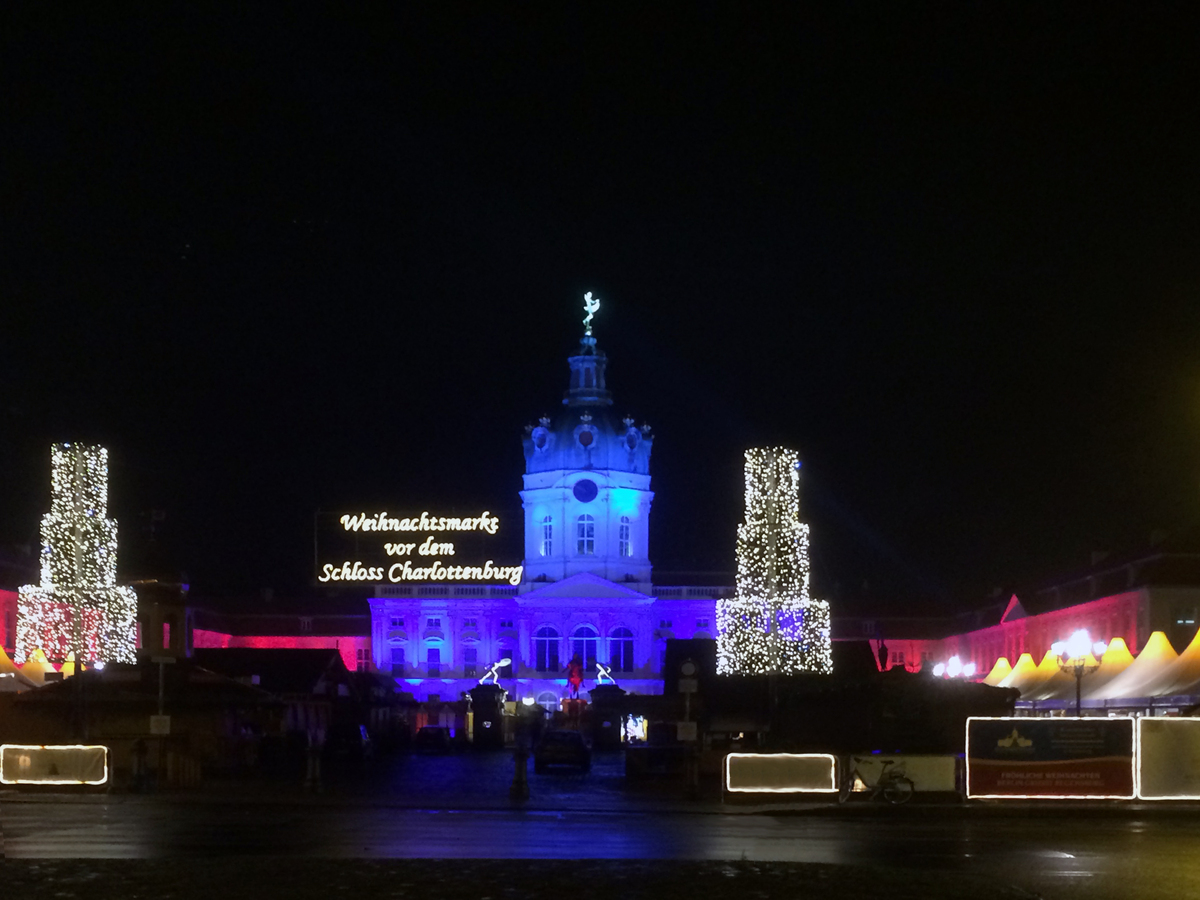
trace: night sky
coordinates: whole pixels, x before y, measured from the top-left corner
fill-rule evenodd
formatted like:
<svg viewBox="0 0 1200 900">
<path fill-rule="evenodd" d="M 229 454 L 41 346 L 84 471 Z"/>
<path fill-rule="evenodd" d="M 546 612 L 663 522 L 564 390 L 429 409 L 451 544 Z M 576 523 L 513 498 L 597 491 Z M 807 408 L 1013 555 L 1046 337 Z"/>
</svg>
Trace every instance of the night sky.
<svg viewBox="0 0 1200 900">
<path fill-rule="evenodd" d="M 37 552 L 39 519 L 48 507 L 50 442 L 101 441 L 111 450 L 111 508 L 121 527 L 122 577 L 187 578 L 196 596 L 220 600 L 272 586 L 278 596 L 313 593 L 313 514 L 318 510 L 492 510 L 507 524 L 505 561 L 518 561 L 522 427 L 559 407 L 588 289 L 603 299 L 595 324 L 616 406 L 654 427 L 652 551 L 657 571 L 732 571 L 745 447 L 780 442 L 801 452 L 817 596 L 888 611 L 970 608 L 992 593 L 1078 571 L 1098 549 L 1119 556 L 1145 550 L 1155 529 L 1182 546 L 1195 534 L 1200 504 L 1200 173 L 1197 21 L 1149 4 L 787 4 L 787 15 L 701 4 L 521 4 L 489 12 L 437 4 L 309 18 L 286 5 L 203 14 L 156 5 L 122 16 L 105 5 L 9 13 L 0 48 L 4 78 L 0 293 L 0 547 Z"/>
</svg>

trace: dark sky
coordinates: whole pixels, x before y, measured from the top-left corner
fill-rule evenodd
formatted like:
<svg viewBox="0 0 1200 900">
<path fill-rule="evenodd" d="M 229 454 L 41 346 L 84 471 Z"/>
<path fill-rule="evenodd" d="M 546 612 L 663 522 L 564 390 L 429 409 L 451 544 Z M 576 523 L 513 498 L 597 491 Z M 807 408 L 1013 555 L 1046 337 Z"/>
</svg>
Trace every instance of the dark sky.
<svg viewBox="0 0 1200 900">
<path fill-rule="evenodd" d="M 801 451 L 817 593 L 849 602 L 866 592 L 880 609 L 973 606 L 995 586 L 1028 583 L 1080 568 L 1093 550 L 1136 552 L 1155 529 L 1186 536 L 1200 509 L 1200 166 L 1196 22 L 1152 4 L 788 4 L 784 15 L 700 4 L 522 4 L 489 13 L 437 4 L 309 18 L 286 5 L 200 14 L 158 4 L 122 17 L 107 7 L 9 11 L 0 53 L 4 75 L 0 299 L 0 545 L 34 544 L 48 500 L 48 445 L 55 440 L 101 440 L 111 449 L 113 511 L 121 524 L 122 576 L 185 574 L 202 597 L 269 587 L 293 593 L 310 587 L 314 510 L 488 508 L 508 518 L 509 557 L 519 557 L 520 434 L 524 425 L 558 405 L 580 329 L 582 291 L 602 297 L 595 333 L 608 356 L 616 407 L 654 425 L 652 555 L 659 569 L 733 569 L 733 531 L 741 516 L 741 451 L 770 441 Z M 151 543 L 149 510 L 167 513 Z"/>
</svg>

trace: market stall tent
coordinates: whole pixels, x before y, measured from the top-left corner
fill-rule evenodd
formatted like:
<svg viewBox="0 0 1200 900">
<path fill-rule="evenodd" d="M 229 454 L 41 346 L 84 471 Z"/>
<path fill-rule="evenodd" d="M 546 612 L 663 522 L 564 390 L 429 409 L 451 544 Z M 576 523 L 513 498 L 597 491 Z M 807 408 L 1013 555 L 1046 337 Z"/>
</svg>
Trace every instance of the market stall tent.
<svg viewBox="0 0 1200 900">
<path fill-rule="evenodd" d="M 1085 699 L 1090 699 L 1096 696 L 1097 692 L 1132 665 L 1135 660 L 1123 637 L 1116 637 L 1109 641 L 1106 651 L 1101 659 L 1099 669 L 1086 677 L 1083 684 L 1083 695 Z"/>
<path fill-rule="evenodd" d="M 1157 681 L 1166 667 L 1178 657 L 1166 636 L 1161 630 L 1151 634 L 1144 647 L 1132 664 L 1106 684 L 1091 692 L 1093 699 L 1119 699 L 1148 697 L 1147 689 Z"/>
<path fill-rule="evenodd" d="M 992 686 L 996 686 L 1014 670 L 1007 657 L 1000 657 L 996 662 L 989 674 L 983 679 L 983 683 Z"/>
<path fill-rule="evenodd" d="M 1200 630 L 1179 656 L 1165 667 L 1159 676 L 1146 686 L 1147 696 L 1167 696 L 1191 694 L 1200 688 Z"/>
<path fill-rule="evenodd" d="M 45 674 L 56 671 L 53 666 L 48 660 L 43 650 L 39 648 L 34 650 L 19 671 L 34 683 L 40 686 L 45 683 Z"/>
</svg>

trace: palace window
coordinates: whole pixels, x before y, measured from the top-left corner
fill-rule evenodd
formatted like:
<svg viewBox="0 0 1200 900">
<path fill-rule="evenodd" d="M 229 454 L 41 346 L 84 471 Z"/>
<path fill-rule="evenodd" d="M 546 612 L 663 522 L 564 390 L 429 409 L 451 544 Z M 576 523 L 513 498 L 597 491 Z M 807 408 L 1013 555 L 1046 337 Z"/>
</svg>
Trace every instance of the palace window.
<svg viewBox="0 0 1200 900">
<path fill-rule="evenodd" d="M 585 673 L 594 672 L 596 668 L 598 644 L 598 635 L 595 629 L 589 625 L 579 625 L 572 634 L 572 657 L 578 656 L 582 661 Z"/>
<path fill-rule="evenodd" d="M 614 672 L 632 672 L 634 668 L 633 655 L 633 634 L 630 629 L 623 627 L 618 627 L 611 632 L 609 640 L 609 663 Z"/>
<path fill-rule="evenodd" d="M 477 628 L 477 618 L 466 618 L 463 622 L 463 628 Z"/>
<path fill-rule="evenodd" d="M 631 528 L 629 516 L 621 516 L 619 526 L 618 543 L 619 555 L 622 557 L 632 557 L 631 536 Z"/>
<path fill-rule="evenodd" d="M 427 628 L 440 628 L 441 626 L 440 618 L 427 618 Z"/>
<path fill-rule="evenodd" d="M 499 627 L 503 629 L 508 628 L 510 629 L 514 627 L 514 620 L 509 619 L 500 620 L 500 625 Z"/>
<path fill-rule="evenodd" d="M 368 670 L 370 661 L 369 650 L 361 648 L 356 650 L 356 671 L 363 672 Z"/>
<path fill-rule="evenodd" d="M 595 524 L 593 516 L 584 513 L 577 520 L 577 555 L 592 555 L 595 551 Z"/>
<path fill-rule="evenodd" d="M 464 648 L 463 652 L 464 668 L 464 678 L 477 678 L 477 648 Z"/>
<path fill-rule="evenodd" d="M 440 648 L 427 648 L 427 677 L 436 678 L 440 677 Z"/>
<path fill-rule="evenodd" d="M 559 653 L 559 635 L 555 629 L 547 626 L 539 629 L 535 636 L 535 667 L 540 672 L 560 672 Z"/>
<path fill-rule="evenodd" d="M 541 556 L 548 557 L 552 555 L 553 541 L 553 522 L 551 516 L 546 516 L 542 521 L 542 541 Z"/>
<path fill-rule="evenodd" d="M 397 617 L 390 617 L 390 628 L 404 628 L 404 622 L 403 618 Z"/>
<path fill-rule="evenodd" d="M 405 652 L 404 648 L 392 648 L 391 653 L 391 674 L 395 677 L 402 677 L 404 673 L 405 657 Z"/>
</svg>

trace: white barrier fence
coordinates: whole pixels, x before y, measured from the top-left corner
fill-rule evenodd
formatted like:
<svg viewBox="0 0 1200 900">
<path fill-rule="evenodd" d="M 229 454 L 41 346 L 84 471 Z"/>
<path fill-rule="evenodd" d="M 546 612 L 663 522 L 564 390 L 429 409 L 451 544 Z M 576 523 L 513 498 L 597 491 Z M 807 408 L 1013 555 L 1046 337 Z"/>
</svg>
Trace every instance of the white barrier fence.
<svg viewBox="0 0 1200 900">
<path fill-rule="evenodd" d="M 732 793 L 767 793 L 776 794 L 837 793 L 837 759 L 832 754 L 765 754 L 731 753 L 724 758 L 725 790 Z"/>
<path fill-rule="evenodd" d="M 891 770 L 911 780 L 917 792 L 957 792 L 964 788 L 969 799 L 1081 799 L 1200 800 L 1200 718 L 1144 717 L 1138 719 L 997 717 L 969 720 L 964 783 L 960 783 L 960 758 L 947 755 L 870 754 L 842 757 L 822 753 L 792 754 L 731 753 L 724 758 L 724 791 L 750 800 L 752 795 L 835 795 L 847 773 L 857 774 L 851 790 L 870 791 L 890 760 Z"/>
<path fill-rule="evenodd" d="M 957 790 L 958 758 L 951 756 L 890 754 L 848 757 L 841 761 L 834 755 L 821 753 L 795 754 L 782 753 L 774 754 L 730 753 L 725 757 L 723 790 L 732 794 L 821 794 L 830 795 L 838 792 L 844 767 L 848 765 L 856 768 L 861 778 L 859 789 L 865 790 L 877 781 L 886 761 L 892 761 L 896 771 L 913 781 L 915 790 L 925 792 L 953 792 Z"/>
<path fill-rule="evenodd" d="M 854 786 L 856 790 L 868 790 L 870 785 L 877 783 L 884 769 L 884 761 L 892 761 L 892 771 L 912 780 L 916 792 L 954 792 L 958 791 L 958 758 L 954 756 L 893 754 L 885 755 L 853 756 L 854 764 L 862 777 L 863 784 Z"/>
<path fill-rule="evenodd" d="M 0 783 L 10 785 L 102 785 L 108 781 L 108 750 L 106 746 L 78 745 L 27 745 L 5 744 L 0 746 Z"/>
<path fill-rule="evenodd" d="M 1137 720 L 1137 796 L 1144 800 L 1200 800 L 1200 718 L 1142 717 Z"/>
</svg>

